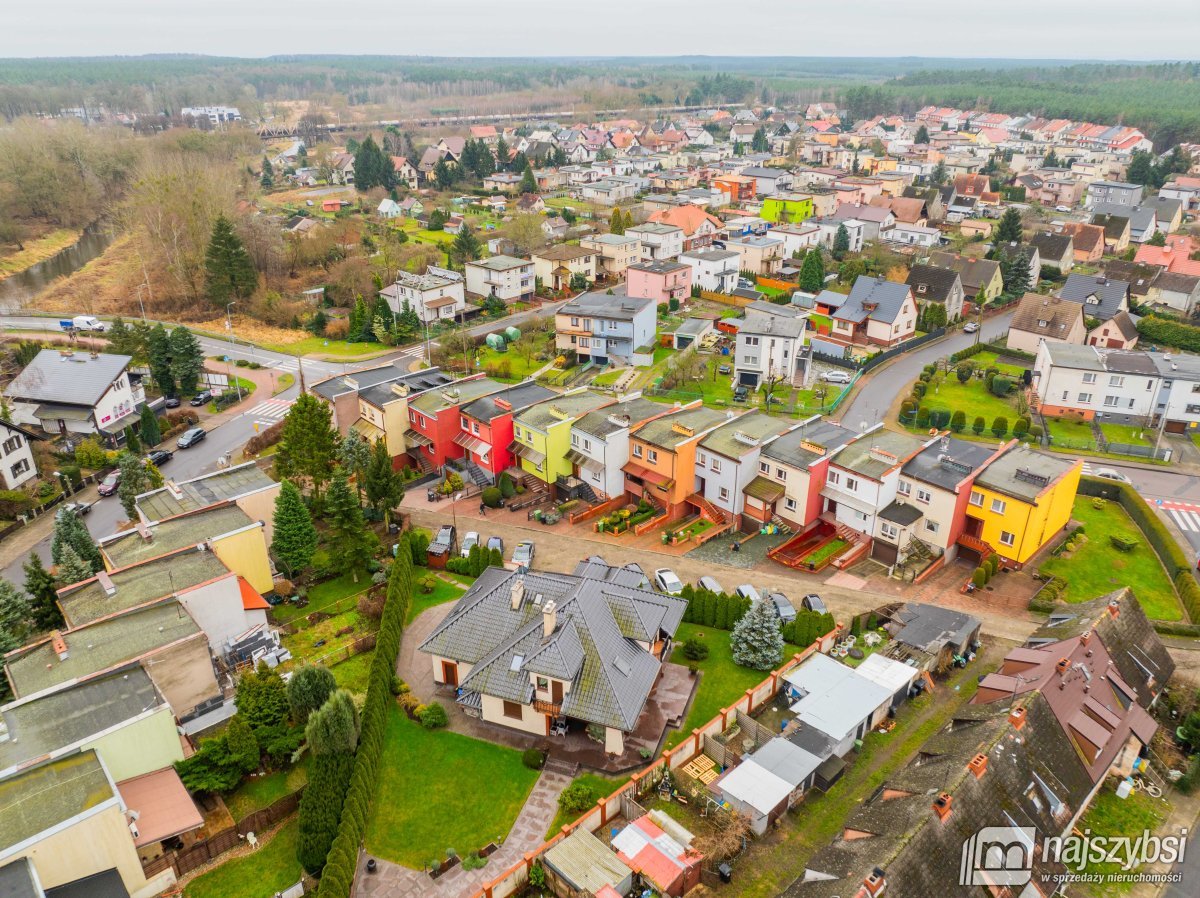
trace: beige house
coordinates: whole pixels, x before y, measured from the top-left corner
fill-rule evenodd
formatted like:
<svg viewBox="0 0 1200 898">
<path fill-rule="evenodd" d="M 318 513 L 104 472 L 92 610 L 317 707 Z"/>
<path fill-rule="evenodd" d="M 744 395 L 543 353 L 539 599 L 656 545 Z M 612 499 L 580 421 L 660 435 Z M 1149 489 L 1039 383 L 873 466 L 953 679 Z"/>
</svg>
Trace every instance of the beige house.
<svg viewBox="0 0 1200 898">
<path fill-rule="evenodd" d="M 599 254 L 594 250 L 575 245 L 561 244 L 533 253 L 532 258 L 535 278 L 550 290 L 559 291 L 569 289 L 571 280 L 577 275 L 584 277 L 590 284 L 597 279 Z"/>
<path fill-rule="evenodd" d="M 1083 344 L 1087 335 L 1082 305 L 1055 297 L 1029 293 L 1023 297 L 1013 315 L 1007 339 L 1007 346 L 1012 349 L 1036 354 L 1041 341 Z"/>
<path fill-rule="evenodd" d="M 752 272 L 757 275 L 772 277 L 778 272 L 782 264 L 784 255 L 784 240 L 771 236 L 750 235 L 745 237 L 725 239 L 725 250 L 737 252 L 739 256 L 737 266 L 739 270 Z"/>
<path fill-rule="evenodd" d="M 640 241 L 634 236 L 611 234 L 588 235 L 580 240 L 580 248 L 591 250 L 597 254 L 598 274 L 610 280 L 618 280 L 623 277 L 628 266 L 640 261 Z"/>
</svg>

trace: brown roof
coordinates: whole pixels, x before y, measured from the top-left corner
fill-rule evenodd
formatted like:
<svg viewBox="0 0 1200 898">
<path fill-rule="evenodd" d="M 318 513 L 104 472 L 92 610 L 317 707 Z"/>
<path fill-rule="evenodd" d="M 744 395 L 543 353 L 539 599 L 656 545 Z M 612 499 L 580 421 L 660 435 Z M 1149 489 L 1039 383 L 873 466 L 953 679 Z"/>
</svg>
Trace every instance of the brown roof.
<svg viewBox="0 0 1200 898">
<path fill-rule="evenodd" d="M 1064 339 L 1072 329 L 1076 321 L 1081 321 L 1083 316 L 1083 308 L 1081 304 L 1051 296 L 1027 293 L 1020 302 L 1011 321 L 1010 328 L 1054 339 Z"/>
<path fill-rule="evenodd" d="M 1108 324 L 1114 325 L 1120 332 L 1121 336 L 1127 341 L 1137 340 L 1138 334 L 1135 323 L 1127 311 L 1121 310 L 1109 320 Z"/>
<path fill-rule="evenodd" d="M 1103 246 L 1105 235 L 1104 228 L 1096 225 L 1079 223 L 1066 223 L 1063 228 L 1063 232 L 1072 236 L 1075 249 L 1085 252 L 1090 252 L 1098 246 Z"/>
<path fill-rule="evenodd" d="M 204 820 L 173 767 L 165 768 L 117 783 L 117 788 L 126 806 L 138 813 L 135 845 L 141 847 L 201 828 Z"/>
<path fill-rule="evenodd" d="M 562 244 L 534 253 L 536 257 L 549 261 L 571 261 L 589 256 L 595 255 L 595 251 L 584 249 L 576 245 Z"/>
</svg>

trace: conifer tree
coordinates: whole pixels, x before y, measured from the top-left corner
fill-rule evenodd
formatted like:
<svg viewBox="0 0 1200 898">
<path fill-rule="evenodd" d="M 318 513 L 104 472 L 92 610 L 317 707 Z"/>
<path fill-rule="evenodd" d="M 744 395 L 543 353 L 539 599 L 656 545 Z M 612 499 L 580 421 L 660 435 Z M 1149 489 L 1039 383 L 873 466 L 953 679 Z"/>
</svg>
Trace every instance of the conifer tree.
<svg viewBox="0 0 1200 898">
<path fill-rule="evenodd" d="M 197 338 L 188 328 L 181 325 L 174 328 L 170 335 L 170 359 L 171 373 L 180 391 L 186 394 L 194 393 L 197 389 L 204 362 L 203 351 Z"/>
<path fill-rule="evenodd" d="M 61 567 L 63 563 L 63 553 L 67 547 L 71 548 L 84 566 L 86 573 L 78 579 L 85 579 L 93 573 L 103 569 L 103 563 L 99 550 L 78 513 L 72 510 L 61 509 L 56 514 L 51 545 L 51 557 L 54 564 Z"/>
<path fill-rule="evenodd" d="M 824 285 L 825 269 L 822 255 L 820 249 L 812 248 L 807 252 L 800 271 L 798 285 L 801 291 L 815 294 L 821 291 Z"/>
<path fill-rule="evenodd" d="M 89 579 L 94 573 L 89 566 L 79 555 L 71 545 L 65 545 L 61 550 L 57 564 L 57 581 L 63 587 Z"/>
<path fill-rule="evenodd" d="M 26 596 L 15 586 L 6 579 L 0 579 L 0 653 L 7 652 L 19 647 L 24 643 L 29 633 L 30 608 Z"/>
<path fill-rule="evenodd" d="M 285 479 L 281 485 L 280 492 L 275 502 L 271 551 L 277 561 L 287 573 L 289 577 L 293 577 L 309 565 L 318 545 L 318 534 L 298 489 L 292 481 Z"/>
<path fill-rule="evenodd" d="M 850 242 L 849 233 L 844 224 L 839 224 L 835 234 L 832 249 L 832 254 L 836 260 L 841 260 L 850 249 Z"/>
<path fill-rule="evenodd" d="M 621 209 L 614 207 L 609 224 L 610 232 L 615 235 L 623 235 L 625 231 L 624 221 Z"/>
<path fill-rule="evenodd" d="M 147 336 L 148 361 L 152 377 L 164 395 L 177 395 L 178 389 L 172 369 L 170 339 L 169 333 L 162 324 L 158 323 L 149 332 Z"/>
<path fill-rule="evenodd" d="M 527 161 L 520 184 L 520 193 L 525 194 L 535 194 L 538 190 L 538 184 L 531 166 Z"/>
<path fill-rule="evenodd" d="M 778 617 L 767 601 L 760 601 L 753 604 L 749 610 L 736 624 L 731 634 L 731 649 L 734 662 L 740 665 L 759 670 L 769 670 L 781 663 L 784 644 Z"/>
<path fill-rule="evenodd" d="M 57 602 L 56 586 L 54 578 L 46 568 L 40 556 L 35 552 L 31 552 L 28 559 L 22 564 L 25 576 L 24 589 L 29 598 L 31 618 L 38 630 L 44 631 L 64 626 L 64 620 Z"/>
<path fill-rule="evenodd" d="M 152 448 L 161 442 L 161 430 L 159 426 L 157 417 L 148 405 L 143 405 L 140 414 L 140 430 L 142 442 L 148 447 Z"/>
<path fill-rule="evenodd" d="M 258 277 L 250 257 L 242 241 L 235 231 L 232 223 L 225 215 L 219 215 L 214 223 L 205 261 L 207 292 L 211 301 L 222 306 L 235 299 L 244 298 L 252 294 L 257 287 Z"/>
<path fill-rule="evenodd" d="M 262 162 L 260 184 L 265 189 L 271 189 L 274 185 L 274 167 L 268 158 L 264 156 Z"/>
<path fill-rule="evenodd" d="M 405 494 L 403 478 L 400 472 L 395 470 L 384 438 L 376 440 L 370 451 L 370 457 L 364 473 L 364 485 L 367 499 L 376 512 L 384 517 L 385 523 L 390 523 L 389 517 L 392 509 L 399 505 Z"/>
<path fill-rule="evenodd" d="M 997 228 L 995 239 L 997 244 L 1010 243 L 1019 243 L 1023 237 L 1022 225 L 1020 212 L 1015 208 L 1009 208 L 1004 213 Z"/>
<path fill-rule="evenodd" d="M 303 477 L 311 483 L 314 496 L 319 498 L 322 486 L 329 481 L 337 445 L 337 433 L 331 425 L 331 411 L 325 403 L 308 393 L 301 393 L 285 418 L 275 464 L 277 473 L 284 478 Z"/>
<path fill-rule="evenodd" d="M 329 540 L 334 549 L 331 559 L 334 569 L 341 574 L 350 573 L 354 582 L 358 581 L 359 573 L 370 558 L 370 543 L 361 508 L 356 498 L 349 488 L 345 470 L 339 467 L 335 472 L 328 492 L 326 517 L 329 528 Z"/>
</svg>

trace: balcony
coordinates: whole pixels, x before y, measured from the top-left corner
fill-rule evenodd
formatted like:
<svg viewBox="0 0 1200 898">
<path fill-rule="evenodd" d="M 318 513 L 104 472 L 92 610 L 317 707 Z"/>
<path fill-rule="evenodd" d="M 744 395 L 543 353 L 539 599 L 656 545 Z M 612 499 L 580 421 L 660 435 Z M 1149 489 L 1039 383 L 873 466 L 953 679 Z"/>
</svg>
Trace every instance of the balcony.
<svg viewBox="0 0 1200 898">
<path fill-rule="evenodd" d="M 538 713 L 544 714 L 555 717 L 561 716 L 562 710 L 562 704 L 549 701 L 539 700 L 534 699 L 533 706 L 534 710 Z"/>
</svg>

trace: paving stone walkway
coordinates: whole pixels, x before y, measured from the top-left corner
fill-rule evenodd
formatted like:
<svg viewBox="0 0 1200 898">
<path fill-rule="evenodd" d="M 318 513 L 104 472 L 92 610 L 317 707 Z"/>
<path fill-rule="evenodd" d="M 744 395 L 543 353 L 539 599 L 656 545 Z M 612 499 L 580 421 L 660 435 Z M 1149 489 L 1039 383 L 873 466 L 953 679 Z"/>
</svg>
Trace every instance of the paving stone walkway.
<svg viewBox="0 0 1200 898">
<path fill-rule="evenodd" d="M 367 855 L 363 854 L 360 859 L 355 895 L 372 898 L 468 898 L 486 882 L 499 875 L 544 841 L 545 835 L 557 812 L 557 797 L 575 776 L 571 769 L 551 761 L 542 772 L 501 848 L 491 855 L 486 866 L 475 871 L 465 871 L 459 865 L 434 881 L 428 874 L 377 858 L 377 871 L 367 874 L 365 867 Z"/>
</svg>

